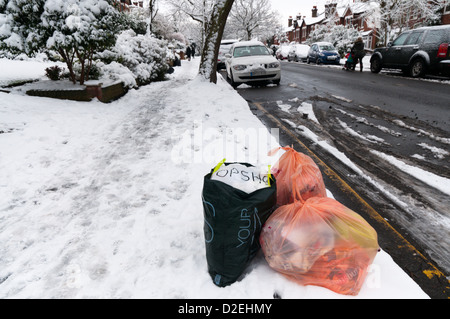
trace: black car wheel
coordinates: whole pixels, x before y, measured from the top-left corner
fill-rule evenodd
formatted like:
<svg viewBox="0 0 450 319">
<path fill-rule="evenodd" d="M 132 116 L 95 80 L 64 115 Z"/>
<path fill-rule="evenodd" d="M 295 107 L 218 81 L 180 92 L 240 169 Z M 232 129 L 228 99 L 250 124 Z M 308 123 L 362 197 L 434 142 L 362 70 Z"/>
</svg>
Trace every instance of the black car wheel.
<svg viewBox="0 0 450 319">
<path fill-rule="evenodd" d="M 230 72 L 230 76 L 229 78 L 231 86 L 235 89 L 240 85 L 240 83 L 236 83 L 233 78 L 233 74 L 231 73 Z"/>
<path fill-rule="evenodd" d="M 379 57 L 374 57 L 371 62 L 370 68 L 372 73 L 379 73 L 381 70 L 382 69 L 381 60 Z M 356 64 L 355 65 L 356 67 Z"/>
<path fill-rule="evenodd" d="M 424 75 L 426 66 L 424 60 L 419 58 L 413 61 L 410 67 L 410 73 L 411 77 L 416 78 L 421 77 Z"/>
</svg>

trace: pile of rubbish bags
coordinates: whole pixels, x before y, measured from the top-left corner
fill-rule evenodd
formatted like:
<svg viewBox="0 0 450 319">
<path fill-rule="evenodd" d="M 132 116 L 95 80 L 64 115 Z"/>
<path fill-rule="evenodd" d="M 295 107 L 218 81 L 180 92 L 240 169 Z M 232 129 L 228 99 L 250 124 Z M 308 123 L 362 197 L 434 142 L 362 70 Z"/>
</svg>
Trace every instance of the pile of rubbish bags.
<svg viewBox="0 0 450 319">
<path fill-rule="evenodd" d="M 241 277 L 248 265 L 260 248 L 269 266 L 289 279 L 302 285 L 318 285 L 344 295 L 357 295 L 365 280 L 368 267 L 373 261 L 379 249 L 376 231 L 359 215 L 332 198 L 327 197 L 326 190 L 320 170 L 310 156 L 295 151 L 292 147 L 282 147 L 271 151 L 269 155 L 274 155 L 281 150 L 285 151 L 274 166 L 263 172 L 251 164 L 243 163 L 220 163 L 205 177 L 202 195 L 204 212 L 204 228 L 208 269 L 210 276 L 216 285 L 222 287 L 232 284 Z"/>
</svg>

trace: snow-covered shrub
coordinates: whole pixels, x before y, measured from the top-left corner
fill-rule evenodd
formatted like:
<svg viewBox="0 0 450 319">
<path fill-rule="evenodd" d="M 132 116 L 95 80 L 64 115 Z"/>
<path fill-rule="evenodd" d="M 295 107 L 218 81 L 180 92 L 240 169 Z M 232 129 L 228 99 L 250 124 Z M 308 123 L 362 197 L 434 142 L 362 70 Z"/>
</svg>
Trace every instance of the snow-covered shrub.
<svg viewBox="0 0 450 319">
<path fill-rule="evenodd" d="M 131 70 L 130 70 L 122 64 L 115 61 L 113 61 L 107 64 L 98 61 L 97 65 L 101 71 L 103 78 L 108 78 L 117 81 L 123 82 L 126 87 L 133 87 L 138 86 L 134 75 Z"/>
<path fill-rule="evenodd" d="M 80 66 L 80 72 L 79 77 L 80 85 L 84 83 L 85 79 L 89 79 L 89 74 L 92 67 L 93 57 L 96 52 L 101 51 L 114 45 L 115 41 L 115 35 L 120 28 L 117 24 L 120 14 L 108 1 L 102 0 L 47 0 L 44 7 L 44 12 L 41 17 L 42 21 L 42 26 L 49 35 L 46 42 L 46 48 L 58 52 L 67 65 L 73 82 L 75 83 L 76 79 L 73 62 L 75 58 Z"/>
<path fill-rule="evenodd" d="M 8 57 L 14 57 L 22 53 L 31 56 L 41 52 L 57 52 L 60 60 L 66 63 L 71 79 L 74 83 L 78 80 L 82 84 L 88 79 L 94 64 L 93 56 L 97 53 L 114 46 L 117 34 L 121 31 L 128 28 L 142 29 L 142 23 L 135 21 L 124 13 L 117 10 L 113 5 L 114 0 L 0 0 L 0 50 L 8 50 Z"/>
<path fill-rule="evenodd" d="M 52 66 L 45 69 L 46 73 L 46 75 L 50 80 L 55 81 L 60 80 L 62 75 L 63 70 L 64 69 L 60 67 L 56 65 L 57 66 Z"/>
<path fill-rule="evenodd" d="M 332 43 L 333 45 L 338 51 L 341 57 L 344 56 L 348 49 L 352 47 L 355 40 L 360 36 L 361 36 L 360 32 L 351 25 L 343 26 L 345 25 L 336 25 L 331 23 L 329 24 L 321 25 L 317 27 L 314 31 L 312 31 L 307 42 L 309 44 L 316 42 L 323 41 Z"/>
<path fill-rule="evenodd" d="M 45 0 L 0 0 L 0 50 L 4 51 L 8 50 L 9 56 L 17 55 L 23 53 L 31 55 L 37 51 L 44 45 L 44 34 L 43 29 L 39 27 L 41 20 L 41 16 L 44 10 Z"/>
<path fill-rule="evenodd" d="M 119 33 L 115 46 L 110 50 L 106 50 L 96 56 L 105 63 L 101 69 L 110 70 L 107 65 L 113 62 L 119 63 L 128 69 L 134 77 L 137 85 L 142 85 L 147 84 L 153 81 L 158 81 L 163 80 L 166 73 L 169 68 L 168 61 L 169 56 L 167 50 L 168 42 L 158 39 L 151 35 L 145 35 L 137 34 L 132 30 L 127 30 Z M 122 70 L 120 75 L 130 75 Z M 118 66 L 116 64 L 113 69 Z"/>
<path fill-rule="evenodd" d="M 86 80 L 91 79 L 96 67 L 105 68 L 102 72 L 113 78 L 123 77 L 130 85 L 139 85 L 162 79 L 169 67 L 167 61 L 167 43 L 152 36 L 146 35 L 146 24 L 142 15 L 129 14 L 116 10 L 114 0 L 0 0 L 0 51 L 9 53 L 0 55 L 10 58 L 23 54 L 31 56 L 44 52 L 59 55 L 59 60 L 66 63 L 69 76 L 73 83 L 79 81 L 81 85 Z M 113 61 L 121 64 L 124 68 L 113 64 L 106 68 Z M 104 65 L 97 62 L 98 57 L 103 58 Z M 131 84 L 130 74 L 136 83 Z M 117 75 L 112 74 L 113 70 L 119 72 Z M 95 72 L 97 77 L 100 72 Z"/>
<path fill-rule="evenodd" d="M 348 50 L 346 49 L 351 49 L 356 39 L 361 36 L 360 32 L 352 26 L 347 26 L 339 25 L 332 29 L 330 36 L 333 40 L 332 42 L 333 44 L 340 54 L 342 58 Z"/>
</svg>

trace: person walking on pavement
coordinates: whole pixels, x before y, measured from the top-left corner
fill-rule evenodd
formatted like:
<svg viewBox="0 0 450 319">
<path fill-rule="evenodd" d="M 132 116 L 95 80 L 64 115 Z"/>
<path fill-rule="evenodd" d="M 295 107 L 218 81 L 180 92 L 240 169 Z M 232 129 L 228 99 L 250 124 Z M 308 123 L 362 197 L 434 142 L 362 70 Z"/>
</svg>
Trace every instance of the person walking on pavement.
<svg viewBox="0 0 450 319">
<path fill-rule="evenodd" d="M 191 48 L 191 53 L 193 60 L 195 56 L 195 50 L 196 46 L 195 43 L 192 43 Z"/>
<path fill-rule="evenodd" d="M 186 53 L 188 61 L 192 60 L 191 59 L 191 52 L 192 54 L 191 49 L 191 48 L 188 44 L 186 51 Z"/>
<path fill-rule="evenodd" d="M 356 65 L 359 61 L 360 65 L 360 72 L 364 71 L 363 70 L 363 59 L 365 55 L 364 44 L 362 37 L 358 37 L 358 38 L 354 43 L 353 47 L 352 48 L 352 53 L 353 51 L 355 55 L 355 59 L 354 64 Z"/>
</svg>

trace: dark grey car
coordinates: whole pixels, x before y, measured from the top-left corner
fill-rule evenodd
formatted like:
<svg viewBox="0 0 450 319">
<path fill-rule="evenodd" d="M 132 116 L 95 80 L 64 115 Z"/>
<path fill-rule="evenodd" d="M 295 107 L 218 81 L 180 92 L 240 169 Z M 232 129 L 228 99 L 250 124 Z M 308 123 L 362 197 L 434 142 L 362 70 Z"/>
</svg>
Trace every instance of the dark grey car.
<svg viewBox="0 0 450 319">
<path fill-rule="evenodd" d="M 374 74 L 380 72 L 382 68 L 402 69 L 404 73 L 408 74 L 413 77 L 420 77 L 427 73 L 438 73 L 450 75 L 450 52 L 449 48 L 450 38 L 450 25 L 444 26 L 424 27 L 413 30 L 406 31 L 396 38 L 393 43 L 389 43 L 387 47 L 375 49 L 370 61 L 371 63 L 371 70 Z"/>
</svg>

